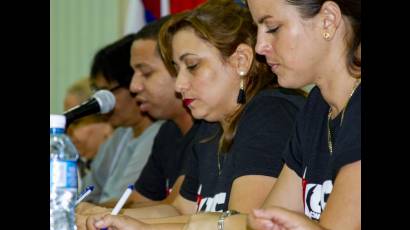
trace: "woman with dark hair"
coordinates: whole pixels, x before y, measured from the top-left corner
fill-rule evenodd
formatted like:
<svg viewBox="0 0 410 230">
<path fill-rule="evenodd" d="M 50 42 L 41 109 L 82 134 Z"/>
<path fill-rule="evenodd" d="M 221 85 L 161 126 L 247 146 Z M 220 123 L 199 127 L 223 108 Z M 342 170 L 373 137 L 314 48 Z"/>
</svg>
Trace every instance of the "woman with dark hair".
<svg viewBox="0 0 410 230">
<path fill-rule="evenodd" d="M 220 212 L 235 213 L 231 210 L 247 213 L 263 204 L 283 166 L 281 155 L 291 132 L 296 115 L 305 99 L 294 90 L 286 90 L 278 87 L 276 76 L 272 74 L 261 56 L 257 56 L 253 48 L 256 43 L 256 27 L 253 23 L 249 11 L 232 1 L 211 0 L 192 11 L 175 16 L 161 28 L 159 45 L 164 62 L 171 74 L 176 77 L 175 89 L 182 97 L 184 103 L 190 110 L 194 118 L 204 120 L 197 133 L 188 169 L 178 197 L 169 205 L 147 207 L 131 210 L 124 210 L 123 214 L 137 218 L 154 218 L 187 215 L 194 215 L 197 211 L 215 213 L 218 217 Z M 148 224 L 128 217 L 107 215 L 100 219 L 102 215 L 92 217 L 87 220 L 87 228 L 92 229 L 106 227 L 121 229 L 133 228 L 138 229 L 182 229 L 185 224 Z M 168 222 L 162 219 L 151 219 L 150 222 Z M 217 219 L 213 223 L 216 230 Z"/>
<path fill-rule="evenodd" d="M 348 230 L 361 228 L 361 56 L 361 0 L 247 0 L 253 18 L 258 27 L 256 52 L 265 56 L 272 70 L 278 77 L 279 85 L 289 88 L 299 88 L 311 83 L 317 85 L 311 91 L 304 108 L 298 117 L 293 135 L 284 153 L 285 165 L 262 210 L 254 210 L 248 218 L 249 226 L 255 229 L 339 229 Z"/>
</svg>

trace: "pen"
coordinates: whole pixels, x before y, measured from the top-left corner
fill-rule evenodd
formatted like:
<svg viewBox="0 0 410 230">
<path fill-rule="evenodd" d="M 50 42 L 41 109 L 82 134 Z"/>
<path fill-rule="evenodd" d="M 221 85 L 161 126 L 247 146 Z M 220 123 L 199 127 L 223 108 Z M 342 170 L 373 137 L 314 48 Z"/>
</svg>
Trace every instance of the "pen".
<svg viewBox="0 0 410 230">
<path fill-rule="evenodd" d="M 130 183 L 118 202 L 117 203 L 111 213 L 111 215 L 117 215 L 127 200 L 128 198 L 131 194 L 134 188 L 135 187 L 131 184 Z M 108 228 L 104 228 L 100 230 L 108 230 Z"/>
<path fill-rule="evenodd" d="M 85 197 L 86 197 L 94 190 L 94 186 L 92 185 L 88 186 L 87 186 L 85 190 L 80 194 L 80 198 L 78 198 L 75 204 L 76 207 Z"/>
</svg>

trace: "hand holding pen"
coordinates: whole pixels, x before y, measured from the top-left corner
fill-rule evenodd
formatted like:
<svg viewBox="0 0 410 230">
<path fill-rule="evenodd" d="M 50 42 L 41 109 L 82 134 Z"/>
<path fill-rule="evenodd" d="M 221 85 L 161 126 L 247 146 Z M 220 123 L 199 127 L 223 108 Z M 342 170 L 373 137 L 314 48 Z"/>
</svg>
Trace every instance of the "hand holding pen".
<svg viewBox="0 0 410 230">
<path fill-rule="evenodd" d="M 117 203 L 113 210 L 112 209 L 111 215 L 117 215 L 123 206 L 126 202 L 128 198 L 131 194 L 134 188 L 134 186 L 130 184 L 125 191 L 118 202 Z M 104 228 L 100 230 L 108 230 L 108 228 Z"/>
</svg>

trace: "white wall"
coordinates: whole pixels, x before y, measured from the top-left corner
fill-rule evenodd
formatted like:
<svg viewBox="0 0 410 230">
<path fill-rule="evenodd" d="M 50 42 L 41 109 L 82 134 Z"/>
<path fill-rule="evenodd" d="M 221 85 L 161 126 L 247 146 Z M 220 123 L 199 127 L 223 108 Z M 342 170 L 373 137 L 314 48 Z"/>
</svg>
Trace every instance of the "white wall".
<svg viewBox="0 0 410 230">
<path fill-rule="evenodd" d="M 63 113 L 63 102 L 66 90 L 76 80 L 88 75 L 93 56 L 98 49 L 105 45 L 112 42 L 121 37 L 123 28 L 124 15 L 127 2 L 126 0 L 50 0 L 50 113 Z"/>
</svg>

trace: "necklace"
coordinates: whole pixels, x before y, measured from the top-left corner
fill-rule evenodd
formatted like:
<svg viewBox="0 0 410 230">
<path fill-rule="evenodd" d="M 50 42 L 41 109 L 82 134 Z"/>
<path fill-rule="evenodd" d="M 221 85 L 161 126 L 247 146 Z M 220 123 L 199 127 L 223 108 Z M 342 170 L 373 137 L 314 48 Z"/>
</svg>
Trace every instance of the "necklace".
<svg viewBox="0 0 410 230">
<path fill-rule="evenodd" d="M 332 112 L 332 108 L 330 107 L 329 109 L 327 122 L 327 126 L 328 136 L 327 134 L 328 140 L 328 146 L 330 154 L 331 156 L 333 152 L 333 147 L 331 134 L 330 127 L 330 123 Z M 339 127 L 341 127 L 343 122 L 344 114 L 347 106 L 352 96 L 359 85 L 361 81 L 361 79 L 358 79 L 353 87 L 348 99 L 342 111 L 340 124 Z"/>
</svg>

